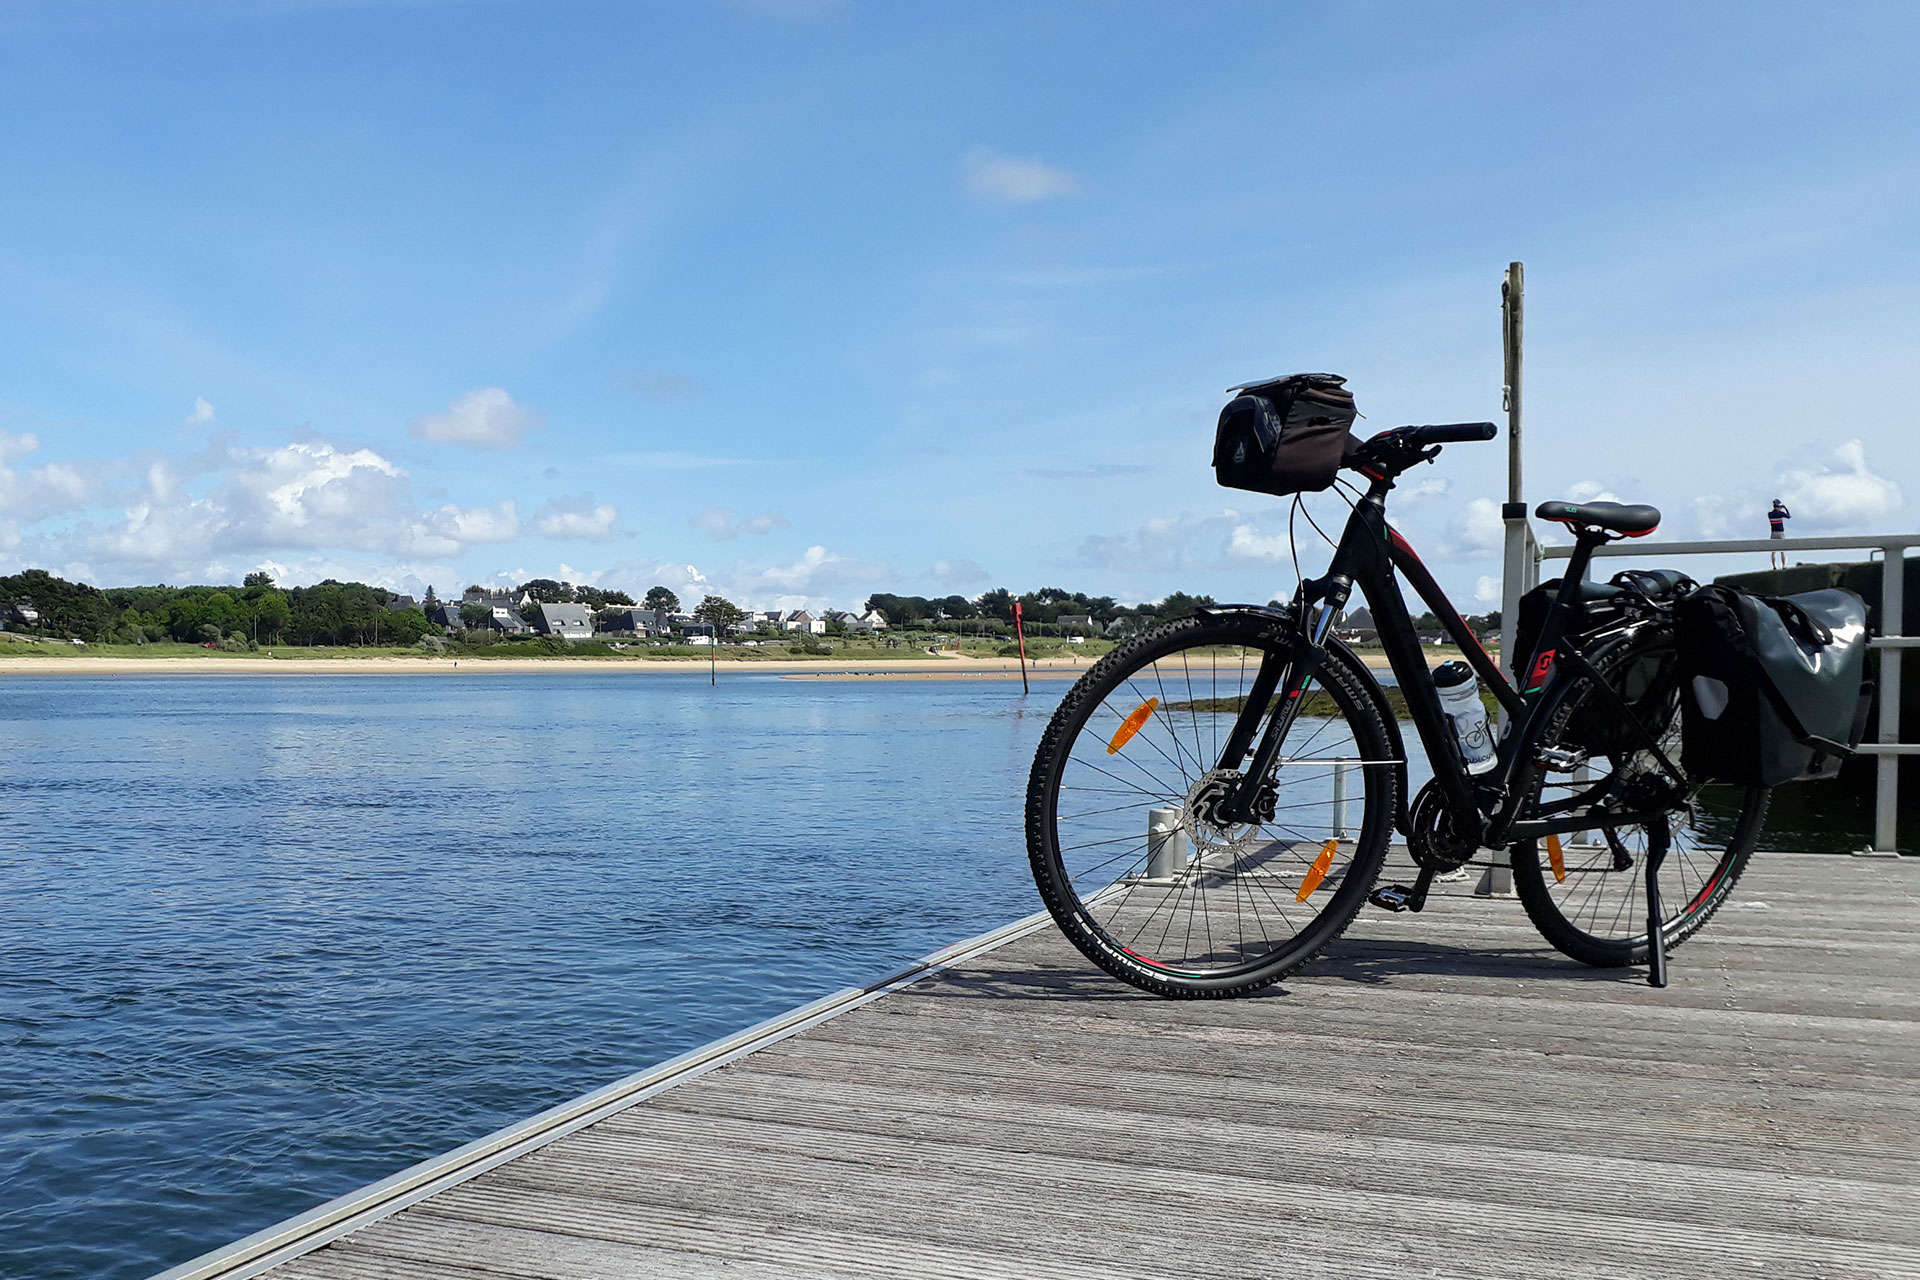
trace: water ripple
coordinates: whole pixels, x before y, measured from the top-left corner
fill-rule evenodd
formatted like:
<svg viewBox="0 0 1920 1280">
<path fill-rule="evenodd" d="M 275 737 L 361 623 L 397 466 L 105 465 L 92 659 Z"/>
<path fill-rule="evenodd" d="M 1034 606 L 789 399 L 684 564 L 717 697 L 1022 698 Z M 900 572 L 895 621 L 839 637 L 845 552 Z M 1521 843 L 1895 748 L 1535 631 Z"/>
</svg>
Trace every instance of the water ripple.
<svg viewBox="0 0 1920 1280">
<path fill-rule="evenodd" d="M 1035 907 L 1020 848 L 1020 795 L 1049 694 L 1023 703 L 1016 688 L 928 683 L 857 684 L 584 675 L 261 680 L 19 679 L 0 684 L 0 732 L 10 744 L 0 795 L 0 1097 L 0 1274 L 20 1280 L 142 1277 L 545 1107 Z"/>
</svg>

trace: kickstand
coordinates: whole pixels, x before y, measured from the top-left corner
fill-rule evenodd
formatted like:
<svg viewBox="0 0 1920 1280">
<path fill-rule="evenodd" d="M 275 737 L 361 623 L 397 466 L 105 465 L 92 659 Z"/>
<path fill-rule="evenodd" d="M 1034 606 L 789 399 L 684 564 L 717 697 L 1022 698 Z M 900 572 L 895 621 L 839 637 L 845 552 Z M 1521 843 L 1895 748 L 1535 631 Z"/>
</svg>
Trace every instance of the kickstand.
<svg viewBox="0 0 1920 1280">
<path fill-rule="evenodd" d="M 1667 821 L 1663 818 L 1647 826 L 1648 846 L 1644 860 L 1648 921 L 1649 968 L 1648 983 L 1657 989 L 1668 986 L 1667 959 L 1662 928 L 1663 912 L 1658 883 L 1658 873 L 1668 852 L 1669 836 Z"/>
</svg>

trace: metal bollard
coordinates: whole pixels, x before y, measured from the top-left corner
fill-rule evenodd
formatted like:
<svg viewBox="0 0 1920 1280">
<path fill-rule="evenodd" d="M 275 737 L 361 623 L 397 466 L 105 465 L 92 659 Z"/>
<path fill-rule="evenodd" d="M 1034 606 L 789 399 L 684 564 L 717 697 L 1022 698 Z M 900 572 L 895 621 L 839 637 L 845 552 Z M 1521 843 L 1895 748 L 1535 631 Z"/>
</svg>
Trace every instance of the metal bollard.
<svg viewBox="0 0 1920 1280">
<path fill-rule="evenodd" d="M 1150 811 L 1148 817 L 1147 844 L 1148 849 L 1146 875 L 1149 879 L 1162 880 L 1172 879 L 1186 867 L 1190 858 L 1189 840 L 1181 821 L 1181 810 L 1174 808 L 1157 808 Z"/>
<path fill-rule="evenodd" d="M 1347 789 L 1347 772 L 1352 766 L 1337 763 L 1334 767 L 1333 782 L 1333 812 L 1332 816 L 1333 836 L 1344 839 L 1349 833 L 1346 825 Z"/>
<path fill-rule="evenodd" d="M 1577 786 L 1591 781 L 1591 770 L 1589 764 L 1583 762 L 1574 769 L 1573 779 Z M 1585 845 L 1589 843 L 1593 833 L 1589 831 L 1579 831 L 1570 834 L 1567 841 L 1571 845 Z"/>
</svg>

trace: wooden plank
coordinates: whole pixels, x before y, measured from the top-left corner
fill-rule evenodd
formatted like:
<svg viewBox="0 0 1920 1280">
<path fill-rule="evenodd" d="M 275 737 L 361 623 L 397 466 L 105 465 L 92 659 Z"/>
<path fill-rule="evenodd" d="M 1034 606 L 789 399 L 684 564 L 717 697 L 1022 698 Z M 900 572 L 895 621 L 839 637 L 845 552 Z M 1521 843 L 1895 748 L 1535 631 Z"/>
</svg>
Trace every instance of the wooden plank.
<svg viewBox="0 0 1920 1280">
<path fill-rule="evenodd" d="M 1573 966 L 1540 942 L 1517 905 L 1446 892 L 1421 916 L 1367 915 L 1323 963 L 1258 998 L 1221 1002 L 1158 1001 L 1108 979 L 1050 930 L 998 948 L 521 1156 L 274 1271 L 283 1280 L 520 1280 L 537 1276 L 1140 1276 L 1272 1274 L 1354 1277 L 1920 1277 L 1920 1048 L 1911 978 L 1920 959 L 1920 880 L 1911 864 L 1778 856 L 1756 859 L 1730 909 L 1675 955 L 1675 985 L 1653 992 L 1634 974 Z"/>
<path fill-rule="evenodd" d="M 1473 1016 L 1483 1008 L 1451 1001 L 1444 1016 L 1426 1016 L 1425 1007 L 1383 1014 L 1367 994 L 1351 1001 L 1316 1003 L 1309 1014 L 1285 1019 L 1236 1016 L 1213 1005 L 1167 1005 L 1161 1019 L 1115 1018 L 1090 1001 L 1025 999 L 1026 1008 L 1009 1010 L 1005 1002 L 947 999 L 918 1002 L 903 998 L 875 1007 L 878 1016 L 820 1028 L 809 1043 L 873 1036 L 877 1043 L 923 1043 L 929 1026 L 946 1035 L 945 1022 L 962 1023 L 958 1031 L 988 1036 L 1021 1026 L 1077 1031 L 1088 1036 L 1129 1035 L 1271 1045 L 1281 1038 L 1289 1046 L 1320 1046 L 1343 1053 L 1409 1050 L 1529 1059 L 1543 1054 L 1617 1063 L 1643 1071 L 1674 1066 L 1725 1071 L 1726 1054 L 1746 1052 L 1773 1073 L 1803 1063 L 1823 1073 L 1860 1076 L 1902 1090 L 1900 1081 L 1920 1077 L 1920 1063 L 1900 1055 L 1900 1043 L 1908 1029 L 1888 1021 L 1755 1014 L 1734 1010 L 1695 1010 L 1682 1023 L 1620 1016 L 1609 1037 L 1595 1038 L 1593 1018 L 1571 1003 L 1512 1008 L 1516 1002 L 1487 1003 L 1483 1009 L 1499 1016 L 1493 1026 Z"/>
<path fill-rule="evenodd" d="M 922 1060 L 903 1059 L 891 1067 L 871 1063 L 856 1081 L 837 1068 L 824 1077 L 768 1071 L 765 1084 L 741 1074 L 722 1095 L 662 1100 L 662 1110 L 688 1113 L 756 1115 L 763 1089 L 796 1106 L 805 1105 L 815 1081 L 839 1094 L 945 1119 L 972 1111 L 975 1099 L 992 1098 L 995 1110 L 1042 1119 L 1087 1111 L 1079 1123 L 1098 1131 L 1093 1117 L 1117 1116 L 1147 1132 L 1163 1132 L 1204 1122 L 1246 1121 L 1271 1129 L 1262 1140 L 1278 1144 L 1294 1135 L 1365 1135 L 1380 1141 L 1411 1133 L 1516 1149 L 1638 1156 L 1672 1163 L 1705 1162 L 1722 1169 L 1757 1168 L 1846 1174 L 1901 1184 L 1920 1179 L 1920 1158 L 1904 1140 L 1905 1129 L 1890 1124 L 1864 1138 L 1830 1131 L 1823 1118 L 1797 1114 L 1773 1095 L 1732 1095 L 1715 1102 L 1682 1094 L 1664 1108 L 1655 1097 L 1583 1093 L 1581 1081 L 1569 1081 L 1570 1097 L 1550 1106 L 1486 1092 L 1449 1097 L 1434 1089 L 1402 1094 L 1369 1080 L 1315 1089 L 1281 1085 L 1261 1091 L 1223 1073 L 1197 1089 L 1191 1076 L 1171 1071 L 1090 1085 L 1023 1072 L 998 1077 L 939 1070 Z M 1243 1109 L 1220 1120 L 1220 1093 L 1227 1091 Z M 635 1122 L 622 1116 L 611 1128 Z"/>
<path fill-rule="evenodd" d="M 1197 1172 L 1263 1184 L 1232 1197 L 1237 1206 L 1269 1193 L 1311 1205 L 1326 1188 L 1423 1195 L 1456 1201 L 1455 1212 L 1476 1213 L 1528 1198 L 1545 1185 L 1569 1205 L 1633 1213 L 1650 1221 L 1735 1220 L 1748 1227 L 1864 1242 L 1880 1239 L 1886 1214 L 1912 1215 L 1920 1205 L 1911 1181 L 1872 1184 L 1852 1178 L 1678 1163 L 1667 1146 L 1634 1156 L 1607 1142 L 1591 1142 L 1570 1169 L 1566 1151 L 1492 1146 L 1431 1137 L 1417 1124 L 1398 1134 L 1360 1135 L 1199 1118 L 1142 1125 L 1137 1116 L 1082 1108 L 1007 1106 L 994 1099 L 947 1099 L 941 1112 L 887 1105 L 886 1094 L 849 1088 L 849 1100 L 836 1106 L 783 1093 L 744 1102 L 733 1114 L 674 1116 L 643 1110 L 612 1129 L 556 1145 L 515 1172 L 586 1171 L 613 1159 L 638 1170 L 697 1169 L 720 1176 L 730 1160 L 750 1159 L 764 1173 L 798 1157 L 787 1176 L 842 1175 L 846 1162 L 885 1177 L 903 1168 L 916 1175 L 987 1176 L 1002 1194 L 1041 1196 L 1048 1185 L 1109 1181 L 1178 1185 Z M 1651 1180 L 1662 1186 L 1659 1198 L 1646 1195 Z"/>
<path fill-rule="evenodd" d="M 485 1275 L 492 1280 L 508 1277 L 540 1278 L 562 1276 L 570 1280 L 629 1280 L 634 1276 L 667 1277 L 685 1280 L 725 1277 L 729 1280 L 780 1280 L 797 1275 L 816 1280 L 839 1280 L 859 1274 L 856 1270 L 825 1267 L 790 1258 L 774 1263 L 737 1257 L 728 1258 L 652 1244 L 601 1239 L 571 1231 L 529 1230 L 465 1218 L 446 1217 L 428 1205 L 417 1212 L 401 1214 L 327 1252 L 350 1259 L 372 1280 L 383 1266 L 409 1268 L 405 1276 L 438 1274 L 433 1268 L 452 1267 L 451 1257 L 464 1260 L 457 1274 Z"/>
</svg>

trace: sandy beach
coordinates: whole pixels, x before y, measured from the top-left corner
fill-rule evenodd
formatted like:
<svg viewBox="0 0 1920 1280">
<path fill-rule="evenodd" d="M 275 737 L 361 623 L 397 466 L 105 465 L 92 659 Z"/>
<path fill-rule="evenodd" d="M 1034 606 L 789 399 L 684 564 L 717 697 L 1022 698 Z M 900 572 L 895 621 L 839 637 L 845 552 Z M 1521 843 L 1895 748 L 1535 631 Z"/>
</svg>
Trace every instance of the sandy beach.
<svg viewBox="0 0 1920 1280">
<path fill-rule="evenodd" d="M 0 675 L 185 676 L 576 674 L 584 672 L 644 675 L 682 673 L 764 674 L 833 676 L 841 678 L 922 678 L 1019 677 L 1018 659 L 957 657 L 889 660 L 861 659 L 730 660 L 621 658 L 506 658 L 379 657 L 312 659 L 277 657 L 211 655 L 203 657 L 155 658 L 37 656 L 0 658 Z M 1076 676 L 1091 664 L 1083 660 L 1052 658 L 1028 663 L 1034 676 Z"/>
<path fill-rule="evenodd" d="M 609 673 L 641 675 L 702 673 L 713 669 L 723 674 L 773 674 L 791 678 L 830 681 L 1018 680 L 1021 666 L 1016 658 L 953 656 L 887 660 L 863 659 L 723 660 L 640 658 L 517 658 L 505 659 L 428 657 L 304 658 L 216 655 L 202 657 L 158 658 L 40 656 L 0 657 L 0 676 L 337 676 Z M 1052 680 L 1076 678 L 1092 662 L 1072 656 L 1030 660 L 1029 678 Z M 1378 653 L 1362 655 L 1369 667 L 1386 669 L 1386 658 Z M 1432 665 L 1458 655 L 1451 650 L 1435 650 L 1428 659 Z"/>
</svg>

